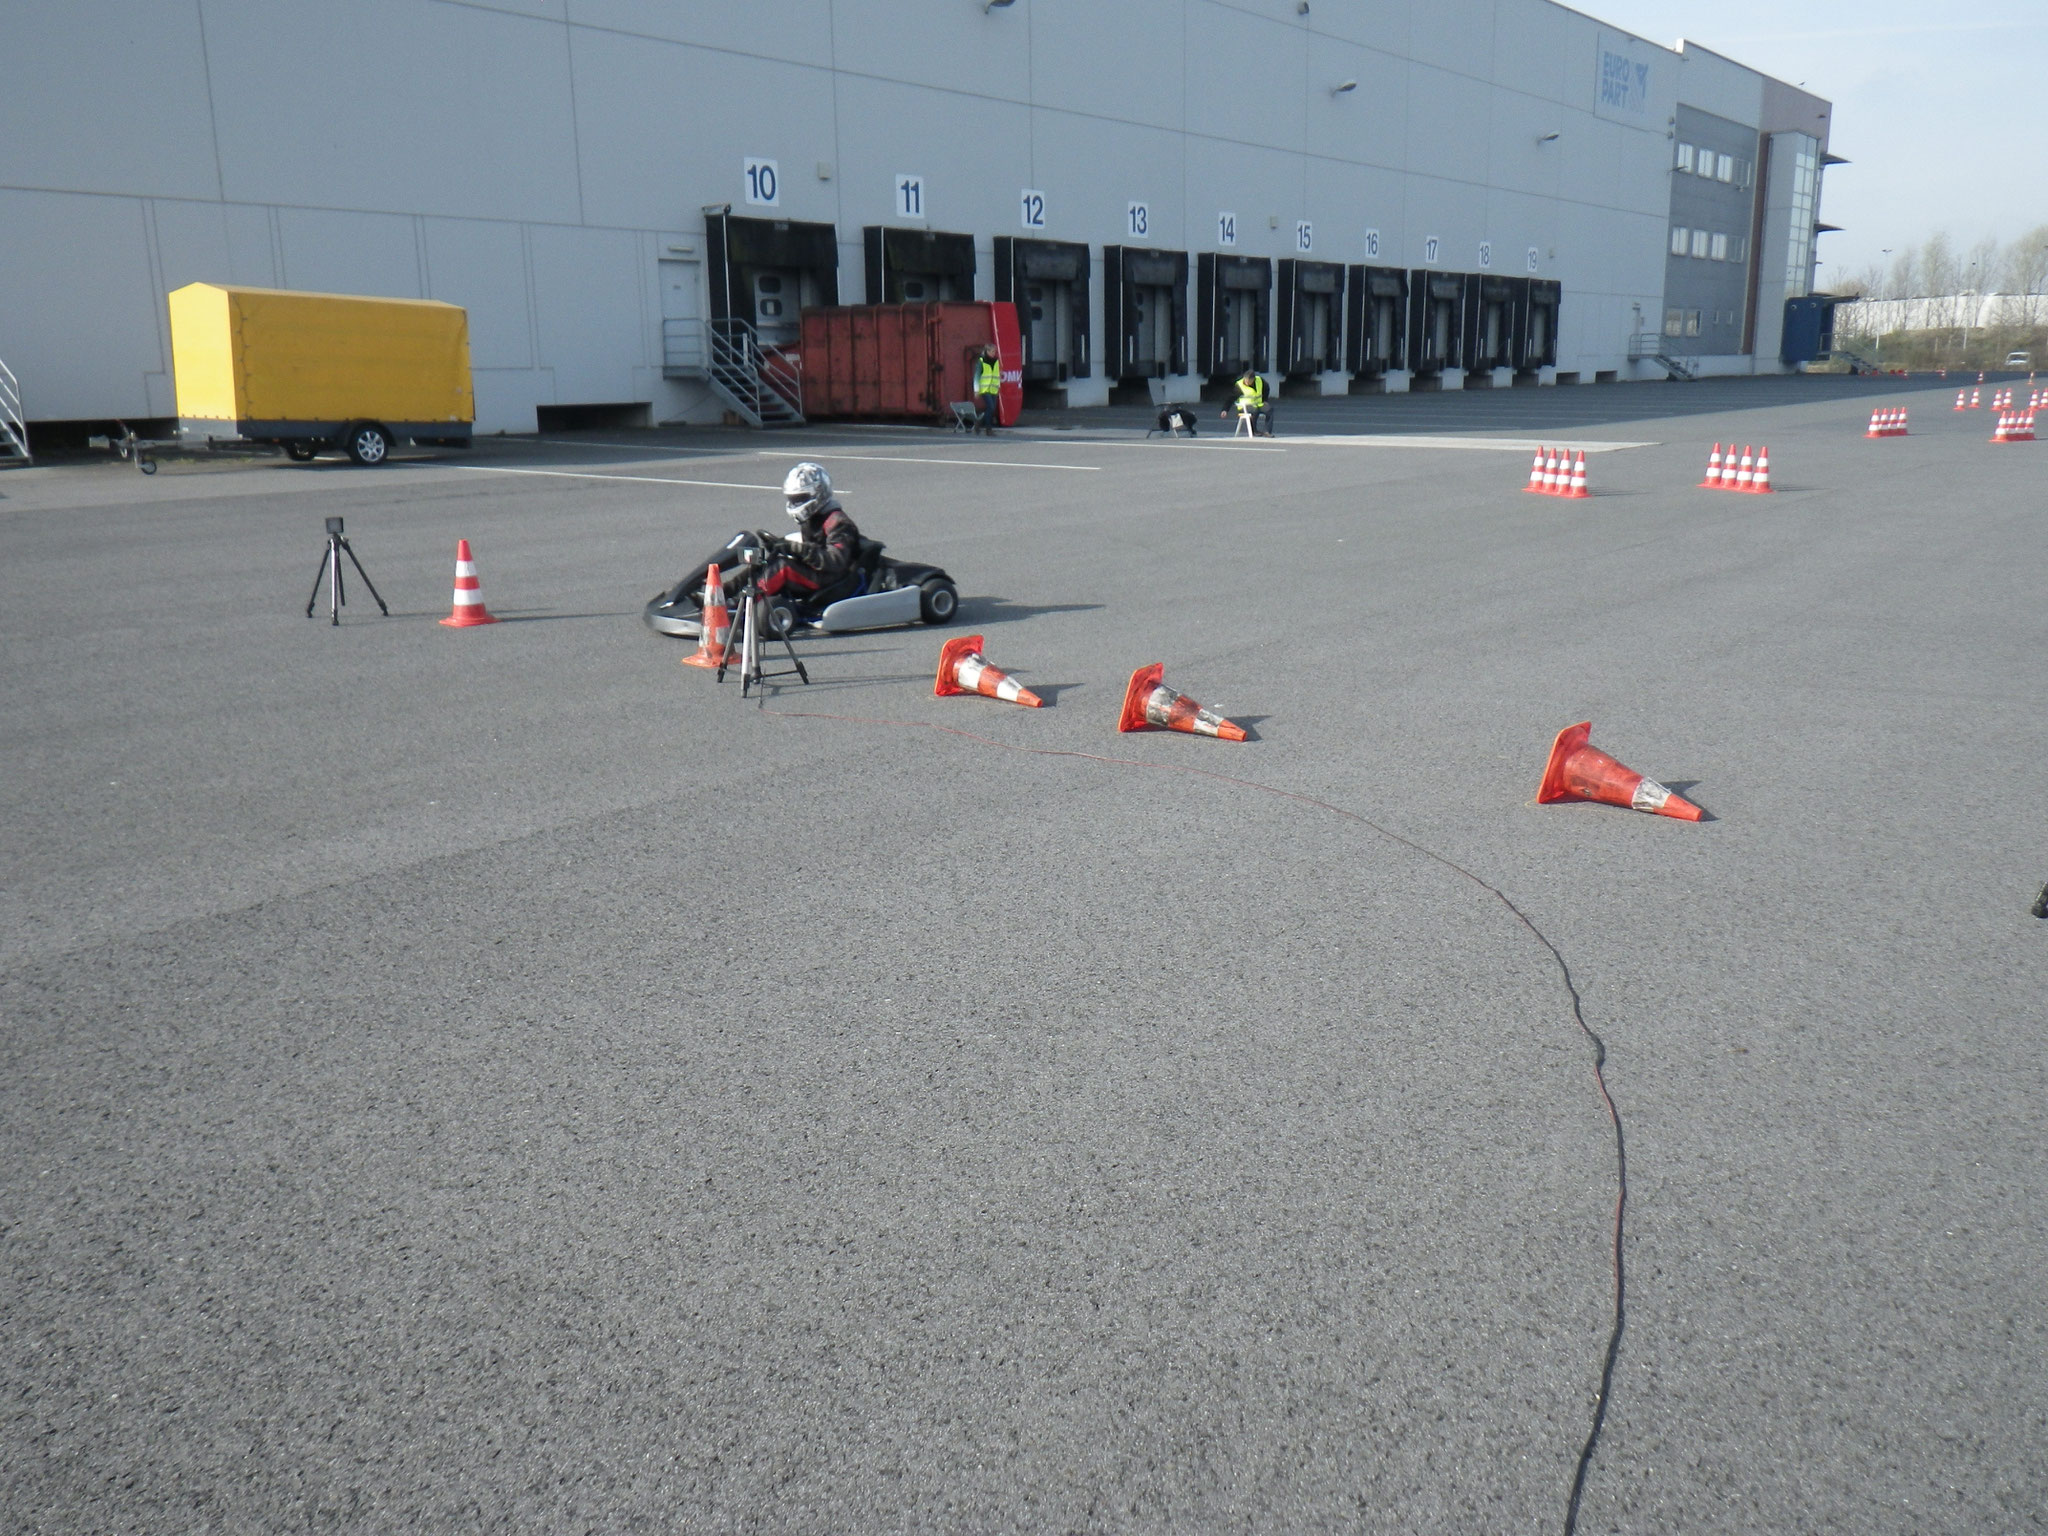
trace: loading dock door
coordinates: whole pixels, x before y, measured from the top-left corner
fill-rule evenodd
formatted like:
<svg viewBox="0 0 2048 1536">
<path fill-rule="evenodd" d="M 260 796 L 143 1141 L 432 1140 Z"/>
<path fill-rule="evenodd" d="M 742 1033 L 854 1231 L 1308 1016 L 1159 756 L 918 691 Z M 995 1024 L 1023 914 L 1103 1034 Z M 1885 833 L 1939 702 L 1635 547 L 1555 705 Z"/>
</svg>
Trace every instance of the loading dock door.
<svg viewBox="0 0 2048 1536">
<path fill-rule="evenodd" d="M 1112 349 L 1108 370 L 1111 378 L 1154 378 L 1187 371 L 1187 254 L 1109 245 L 1104 251 L 1105 289 L 1105 327 Z"/>
<path fill-rule="evenodd" d="M 705 209 L 712 321 L 739 319 L 755 326 L 764 345 L 796 345 L 800 339 L 800 311 L 806 307 L 838 303 L 836 228 L 830 224 L 736 217 L 722 206 Z"/>
<path fill-rule="evenodd" d="M 1091 376 L 1088 288 L 1090 257 L 1086 244 L 1030 240 L 998 235 L 994 243 L 996 299 L 1012 301 L 1017 307 L 1023 353 L 1023 380 L 1029 384 L 1054 384 Z"/>
<path fill-rule="evenodd" d="M 1519 321 L 1519 290 L 1526 291 L 1526 281 L 1475 274 L 1465 279 L 1465 317 L 1462 365 L 1468 372 L 1484 372 L 1508 366 Z"/>
<path fill-rule="evenodd" d="M 1250 366 L 1264 373 L 1268 367 L 1268 338 L 1272 296 L 1272 264 L 1269 258 L 1202 253 L 1197 260 L 1197 339 L 1195 372 L 1212 379 L 1234 378 Z"/>
<path fill-rule="evenodd" d="M 1526 306 L 1520 330 L 1520 344 L 1511 364 L 1519 371 L 1532 371 L 1545 367 L 1556 367 L 1557 357 L 1558 318 L 1561 301 L 1561 284 L 1555 280 L 1529 279 Z"/>
<path fill-rule="evenodd" d="M 862 231 L 867 304 L 972 301 L 976 262 L 972 235 L 871 225 Z"/>
<path fill-rule="evenodd" d="M 1414 373 L 1425 376 L 1439 374 L 1448 366 L 1457 366 L 1462 353 L 1464 276 L 1418 269 L 1410 275 L 1409 366 Z"/>
<path fill-rule="evenodd" d="M 1409 285 L 1406 273 L 1400 269 L 1354 266 L 1348 269 L 1346 360 L 1349 371 L 1362 377 L 1373 377 L 1406 367 L 1405 343 Z"/>
<path fill-rule="evenodd" d="M 1339 264 L 1282 259 L 1279 265 L 1279 334 L 1282 339 L 1280 372 L 1290 375 L 1311 375 L 1341 367 L 1340 339 L 1341 335 L 1343 269 Z"/>
</svg>

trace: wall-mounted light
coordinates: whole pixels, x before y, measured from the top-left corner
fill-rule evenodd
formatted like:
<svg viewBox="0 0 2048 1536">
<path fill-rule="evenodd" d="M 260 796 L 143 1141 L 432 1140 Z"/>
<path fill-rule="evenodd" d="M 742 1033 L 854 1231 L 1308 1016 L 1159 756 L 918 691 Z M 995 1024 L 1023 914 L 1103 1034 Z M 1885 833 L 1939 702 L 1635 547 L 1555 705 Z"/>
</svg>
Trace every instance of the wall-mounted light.
<svg viewBox="0 0 2048 1536">
<path fill-rule="evenodd" d="M 1358 80 L 1350 79 L 1330 88 L 1330 95 L 1333 97 L 1355 91 L 1358 87 Z"/>
<path fill-rule="evenodd" d="M 1545 144 L 1557 141 L 1561 136 L 1560 132 L 1553 131 L 1545 135 L 1539 137 L 1536 142 L 1539 144 Z"/>
<path fill-rule="evenodd" d="M 1006 7 L 1014 3 L 1014 0 L 985 0 L 984 9 L 984 15 L 988 14 L 993 8 Z"/>
</svg>

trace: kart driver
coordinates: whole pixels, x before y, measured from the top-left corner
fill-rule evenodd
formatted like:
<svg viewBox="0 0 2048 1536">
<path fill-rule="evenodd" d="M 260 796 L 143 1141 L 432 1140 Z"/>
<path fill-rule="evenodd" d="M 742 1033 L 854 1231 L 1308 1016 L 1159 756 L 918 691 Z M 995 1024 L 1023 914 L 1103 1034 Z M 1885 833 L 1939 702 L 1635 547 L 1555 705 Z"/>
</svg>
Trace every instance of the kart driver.
<svg viewBox="0 0 2048 1536">
<path fill-rule="evenodd" d="M 797 527 L 787 536 L 788 552 L 770 550 L 757 585 L 769 597 L 784 592 L 799 598 L 817 592 L 840 579 L 852 568 L 859 554 L 861 534 L 833 493 L 828 473 L 817 463 L 800 462 L 789 471 L 783 486 L 788 515 Z"/>
</svg>

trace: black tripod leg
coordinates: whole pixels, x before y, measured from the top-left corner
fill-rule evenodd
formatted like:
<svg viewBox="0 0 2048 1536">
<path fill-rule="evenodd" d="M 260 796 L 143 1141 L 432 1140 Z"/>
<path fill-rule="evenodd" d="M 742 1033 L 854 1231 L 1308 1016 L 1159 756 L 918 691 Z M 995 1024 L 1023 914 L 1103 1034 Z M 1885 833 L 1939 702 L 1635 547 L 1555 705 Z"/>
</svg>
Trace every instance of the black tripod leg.
<svg viewBox="0 0 2048 1536">
<path fill-rule="evenodd" d="M 352 547 L 345 537 L 341 540 L 341 546 L 348 554 L 351 561 L 375 600 L 384 616 L 389 616 L 389 610 L 355 555 Z"/>
<path fill-rule="evenodd" d="M 331 569 L 330 604 L 331 624 L 335 626 L 339 624 L 339 606 L 345 606 L 345 589 L 338 550 L 332 554 Z"/>
<path fill-rule="evenodd" d="M 332 552 L 331 548 L 324 554 L 316 573 L 316 578 L 305 611 L 306 618 L 311 619 L 322 586 L 326 581 L 328 560 Z"/>
<path fill-rule="evenodd" d="M 785 634 L 780 637 L 796 674 L 806 686 L 809 682 L 808 675 L 800 659 L 795 651 L 789 636 Z"/>
</svg>

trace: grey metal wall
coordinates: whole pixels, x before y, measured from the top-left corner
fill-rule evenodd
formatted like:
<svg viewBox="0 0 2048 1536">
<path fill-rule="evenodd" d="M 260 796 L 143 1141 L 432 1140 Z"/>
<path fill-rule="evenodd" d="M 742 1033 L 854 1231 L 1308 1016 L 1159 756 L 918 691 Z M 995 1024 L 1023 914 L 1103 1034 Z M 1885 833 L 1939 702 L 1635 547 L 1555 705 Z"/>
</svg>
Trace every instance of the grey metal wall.
<svg viewBox="0 0 2048 1536">
<path fill-rule="evenodd" d="M 470 308 L 482 428 L 531 428 L 536 404 L 647 400 L 659 419 L 696 413 L 702 397 L 660 377 L 661 316 L 689 303 L 681 273 L 702 260 L 704 204 L 747 205 L 746 159 L 777 164 L 777 215 L 837 226 L 844 293 L 862 292 L 861 227 L 900 223 L 973 234 L 985 297 L 994 235 L 1008 233 L 1109 244 L 1556 277 L 1564 287 L 1560 369 L 1622 370 L 1634 316 L 1662 311 L 1671 202 L 1668 132 L 1681 99 L 1754 122 L 1765 78 L 1701 49 L 1671 52 L 1541 0 L 1316 0 L 1306 16 L 1295 0 L 1031 0 L 987 12 L 977 0 L 73 0 L 10 8 L 0 60 L 0 344 L 37 419 L 171 413 L 164 292 L 197 279 L 446 298 Z M 895 204 L 899 175 L 922 179 L 917 218 Z M 1043 194 L 1043 227 L 1022 227 L 1025 191 Z M 1236 245 L 1218 241 L 1223 213 L 1235 214 Z"/>
<path fill-rule="evenodd" d="M 1663 318 L 1664 334 L 1683 338 L 1682 350 L 1702 355 L 1725 355 L 1743 352 L 1757 196 L 1759 138 L 1755 129 L 1680 103 L 1676 114 Z"/>
</svg>

